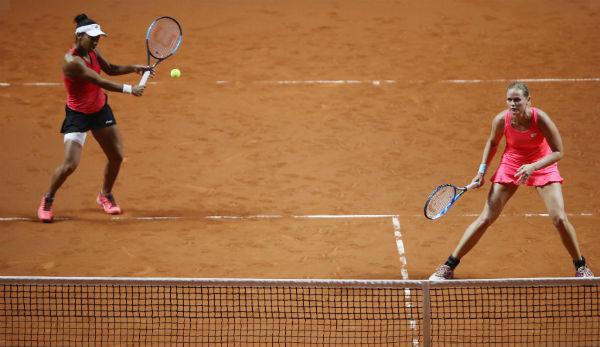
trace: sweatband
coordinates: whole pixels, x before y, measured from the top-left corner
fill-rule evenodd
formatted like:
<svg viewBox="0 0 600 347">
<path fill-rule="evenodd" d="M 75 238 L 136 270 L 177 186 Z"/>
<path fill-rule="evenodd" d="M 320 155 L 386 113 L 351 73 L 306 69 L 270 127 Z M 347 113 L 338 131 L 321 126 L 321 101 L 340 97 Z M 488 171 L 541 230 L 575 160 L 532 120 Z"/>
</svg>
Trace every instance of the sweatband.
<svg viewBox="0 0 600 347">
<path fill-rule="evenodd" d="M 485 164 L 480 164 L 478 171 L 478 173 L 486 173 L 487 167 L 487 165 Z"/>
</svg>

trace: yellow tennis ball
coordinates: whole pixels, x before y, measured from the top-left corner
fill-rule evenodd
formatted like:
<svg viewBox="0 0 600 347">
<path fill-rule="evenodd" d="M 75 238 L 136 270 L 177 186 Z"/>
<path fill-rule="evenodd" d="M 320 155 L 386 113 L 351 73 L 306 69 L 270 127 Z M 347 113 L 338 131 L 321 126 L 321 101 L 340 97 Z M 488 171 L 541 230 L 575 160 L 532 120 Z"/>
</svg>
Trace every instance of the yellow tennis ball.
<svg viewBox="0 0 600 347">
<path fill-rule="evenodd" d="M 179 78 L 181 75 L 181 71 L 179 69 L 175 68 L 171 70 L 170 75 L 173 78 Z"/>
</svg>

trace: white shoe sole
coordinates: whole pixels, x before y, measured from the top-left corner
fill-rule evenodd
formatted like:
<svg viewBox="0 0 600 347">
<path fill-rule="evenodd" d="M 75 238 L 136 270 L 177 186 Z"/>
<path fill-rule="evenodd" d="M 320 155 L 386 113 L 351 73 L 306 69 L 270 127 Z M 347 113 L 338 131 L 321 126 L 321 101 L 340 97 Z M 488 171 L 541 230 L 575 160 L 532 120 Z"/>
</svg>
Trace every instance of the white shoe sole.
<svg viewBox="0 0 600 347">
<path fill-rule="evenodd" d="M 440 277 L 436 275 L 431 275 L 429 278 L 430 281 L 443 281 L 450 280 L 442 277 Z"/>
</svg>

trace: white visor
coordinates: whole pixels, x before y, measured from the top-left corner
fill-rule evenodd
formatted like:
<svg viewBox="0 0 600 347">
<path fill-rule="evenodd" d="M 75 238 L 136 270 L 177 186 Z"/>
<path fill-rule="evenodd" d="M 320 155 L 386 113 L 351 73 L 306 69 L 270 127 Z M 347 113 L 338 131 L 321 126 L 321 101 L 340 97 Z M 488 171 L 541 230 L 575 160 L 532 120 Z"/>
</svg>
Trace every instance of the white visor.
<svg viewBox="0 0 600 347">
<path fill-rule="evenodd" d="M 89 24 L 91 25 L 87 25 L 76 28 L 75 33 L 76 34 L 85 33 L 89 36 L 94 37 L 101 35 L 107 36 L 107 34 L 103 32 L 98 24 Z"/>
</svg>

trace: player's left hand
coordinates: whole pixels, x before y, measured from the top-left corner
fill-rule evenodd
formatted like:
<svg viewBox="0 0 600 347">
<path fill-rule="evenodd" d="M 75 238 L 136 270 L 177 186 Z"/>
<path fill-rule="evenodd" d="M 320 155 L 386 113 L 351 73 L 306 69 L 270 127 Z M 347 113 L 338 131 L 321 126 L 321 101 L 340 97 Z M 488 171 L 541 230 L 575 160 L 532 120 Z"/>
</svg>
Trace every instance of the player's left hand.
<svg viewBox="0 0 600 347">
<path fill-rule="evenodd" d="M 153 78 L 155 74 L 156 73 L 154 68 L 149 66 L 143 65 L 132 65 L 135 73 L 141 74 L 142 76 L 145 71 L 150 71 L 150 77 Z"/>
<path fill-rule="evenodd" d="M 517 178 L 517 183 L 520 184 L 525 184 L 529 178 L 533 173 L 535 170 L 535 168 L 533 164 L 525 164 L 520 167 L 515 174 L 515 178 Z"/>
</svg>

